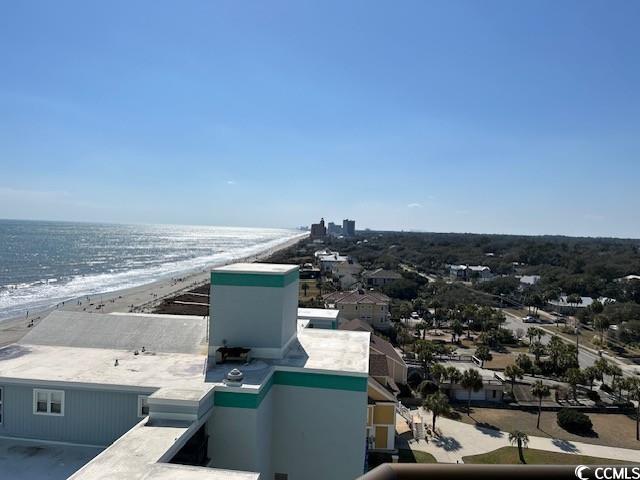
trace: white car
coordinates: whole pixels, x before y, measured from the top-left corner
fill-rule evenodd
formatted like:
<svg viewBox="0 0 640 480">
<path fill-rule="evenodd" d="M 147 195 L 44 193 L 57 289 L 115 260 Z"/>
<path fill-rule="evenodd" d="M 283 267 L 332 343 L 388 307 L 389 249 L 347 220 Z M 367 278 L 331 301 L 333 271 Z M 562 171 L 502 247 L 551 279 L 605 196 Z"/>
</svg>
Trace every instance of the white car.
<svg viewBox="0 0 640 480">
<path fill-rule="evenodd" d="M 538 323 L 538 319 L 532 315 L 528 315 L 523 318 L 523 322 L 526 323 Z"/>
</svg>

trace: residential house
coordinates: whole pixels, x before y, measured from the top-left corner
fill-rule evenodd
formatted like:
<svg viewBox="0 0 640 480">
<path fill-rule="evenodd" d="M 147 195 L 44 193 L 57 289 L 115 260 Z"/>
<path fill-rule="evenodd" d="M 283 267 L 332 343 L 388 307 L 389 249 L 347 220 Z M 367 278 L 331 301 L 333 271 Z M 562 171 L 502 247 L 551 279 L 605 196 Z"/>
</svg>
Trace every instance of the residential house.
<svg viewBox="0 0 640 480">
<path fill-rule="evenodd" d="M 492 280 L 494 276 L 488 266 L 476 265 L 450 265 L 449 268 L 450 277 L 452 280 L 467 281 L 475 281 L 482 282 Z"/>
<path fill-rule="evenodd" d="M 364 273 L 363 278 L 367 286 L 374 287 L 382 287 L 391 283 L 403 277 L 399 273 L 381 268 L 379 268 L 373 271 Z"/>
<path fill-rule="evenodd" d="M 343 320 L 361 319 L 373 327 L 380 330 L 386 330 L 392 327 L 391 322 L 391 315 L 389 310 L 390 298 L 382 293 L 371 290 L 357 289 L 351 291 L 335 292 L 323 296 L 325 308 L 334 308 L 340 310 Z"/>
<path fill-rule="evenodd" d="M 479 390 L 470 392 L 458 383 L 451 383 L 447 378 L 440 382 L 440 388 L 448 395 L 450 399 L 457 401 L 467 401 L 470 395 L 471 400 L 477 402 L 483 402 L 498 403 L 502 402 L 504 394 L 504 381 L 498 377 L 494 371 L 479 367 L 474 363 L 470 361 L 447 361 L 442 364 L 447 367 L 456 367 L 461 373 L 465 370 L 472 368 L 478 371 L 482 377 L 483 387 Z"/>
<path fill-rule="evenodd" d="M 332 271 L 335 266 L 341 263 L 347 263 L 350 261 L 348 256 L 341 255 L 337 252 L 331 252 L 330 254 L 318 256 L 319 267 L 322 273 L 328 273 Z"/>
</svg>

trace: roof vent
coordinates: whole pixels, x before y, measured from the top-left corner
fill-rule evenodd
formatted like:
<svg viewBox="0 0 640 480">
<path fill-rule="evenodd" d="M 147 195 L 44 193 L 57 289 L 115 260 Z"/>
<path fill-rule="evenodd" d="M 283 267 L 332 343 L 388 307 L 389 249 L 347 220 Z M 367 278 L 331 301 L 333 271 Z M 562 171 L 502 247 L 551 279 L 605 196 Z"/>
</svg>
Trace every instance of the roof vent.
<svg viewBox="0 0 640 480">
<path fill-rule="evenodd" d="M 115 367 L 119 366 L 119 360 L 117 359 L 115 359 L 114 366 L 117 366 Z"/>
<path fill-rule="evenodd" d="M 244 375 L 239 369 L 235 368 L 233 369 L 227 373 L 225 383 L 228 385 L 241 385 L 244 377 Z"/>
</svg>

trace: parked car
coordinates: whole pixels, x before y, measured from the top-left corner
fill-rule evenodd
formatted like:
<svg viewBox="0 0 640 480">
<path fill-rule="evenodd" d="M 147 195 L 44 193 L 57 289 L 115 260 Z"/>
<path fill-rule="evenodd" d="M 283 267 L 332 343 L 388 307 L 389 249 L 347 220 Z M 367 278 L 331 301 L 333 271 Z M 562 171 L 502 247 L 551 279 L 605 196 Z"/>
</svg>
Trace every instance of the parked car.
<svg viewBox="0 0 640 480">
<path fill-rule="evenodd" d="M 523 322 L 526 323 L 538 323 L 539 321 L 540 320 L 536 317 L 532 315 L 528 315 L 523 318 Z"/>
</svg>

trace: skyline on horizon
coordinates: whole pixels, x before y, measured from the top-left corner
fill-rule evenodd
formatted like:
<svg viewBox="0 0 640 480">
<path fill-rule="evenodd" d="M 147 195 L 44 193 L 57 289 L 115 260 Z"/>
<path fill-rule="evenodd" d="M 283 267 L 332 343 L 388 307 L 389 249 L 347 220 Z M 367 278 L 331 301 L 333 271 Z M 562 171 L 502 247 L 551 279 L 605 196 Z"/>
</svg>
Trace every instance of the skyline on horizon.
<svg viewBox="0 0 640 480">
<path fill-rule="evenodd" d="M 5 69 L 0 79 L 0 218 L 108 222 L 291 228 L 316 222 L 354 218 L 358 229 L 640 238 L 640 116 L 638 3 L 581 1 L 520 3 L 515 7 L 506 1 L 404 2 L 402 10 L 392 3 L 290 2 L 193 2 L 178 11 L 168 2 L 92 5 L 72 1 L 59 4 L 6 4 L 0 17 L 0 55 Z"/>
</svg>

